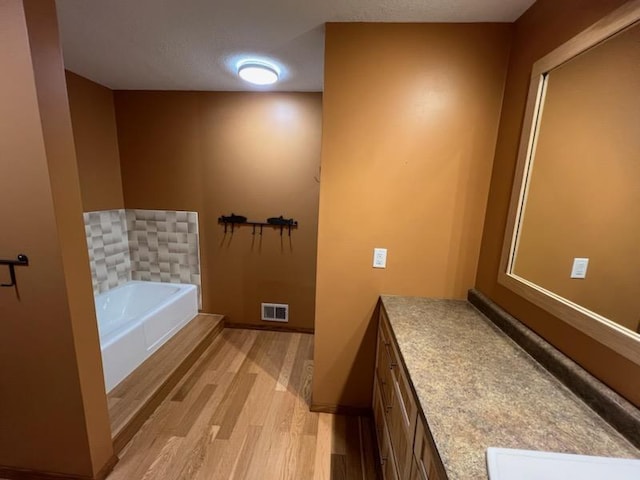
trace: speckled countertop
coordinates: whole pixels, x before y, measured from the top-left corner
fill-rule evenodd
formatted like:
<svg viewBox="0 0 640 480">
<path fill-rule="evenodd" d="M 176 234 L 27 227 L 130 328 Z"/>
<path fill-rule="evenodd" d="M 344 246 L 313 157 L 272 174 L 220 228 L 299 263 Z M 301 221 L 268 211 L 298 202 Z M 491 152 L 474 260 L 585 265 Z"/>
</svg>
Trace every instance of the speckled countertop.
<svg viewBox="0 0 640 480">
<path fill-rule="evenodd" d="M 414 297 L 383 296 L 382 301 L 402 356 L 447 473 L 449 480 L 487 480 L 486 449 L 491 446 L 618 457 L 640 458 L 640 452 L 607 423 L 466 301 L 429 299 Z"/>
</svg>

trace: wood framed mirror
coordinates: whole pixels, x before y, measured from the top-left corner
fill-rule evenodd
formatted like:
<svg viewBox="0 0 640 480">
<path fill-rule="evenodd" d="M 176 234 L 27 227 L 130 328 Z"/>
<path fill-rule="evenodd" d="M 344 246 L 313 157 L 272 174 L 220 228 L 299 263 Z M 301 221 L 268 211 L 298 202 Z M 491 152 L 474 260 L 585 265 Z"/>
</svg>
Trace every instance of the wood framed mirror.
<svg viewBox="0 0 640 480">
<path fill-rule="evenodd" d="M 499 283 L 634 362 L 640 365 L 640 0 L 632 0 L 539 60 L 533 65 L 498 279 Z"/>
</svg>

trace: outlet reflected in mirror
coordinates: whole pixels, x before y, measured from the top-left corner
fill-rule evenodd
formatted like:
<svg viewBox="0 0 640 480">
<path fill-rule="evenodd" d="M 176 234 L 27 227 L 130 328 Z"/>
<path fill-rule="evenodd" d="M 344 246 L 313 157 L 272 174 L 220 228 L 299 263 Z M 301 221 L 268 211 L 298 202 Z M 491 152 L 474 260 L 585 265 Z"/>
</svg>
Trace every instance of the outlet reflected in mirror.
<svg viewBox="0 0 640 480">
<path fill-rule="evenodd" d="M 500 284 L 640 366 L 640 162 L 640 0 L 631 0 L 534 63 L 522 131 L 498 279 Z"/>
<path fill-rule="evenodd" d="M 638 331 L 640 319 L 640 26 L 637 24 L 554 69 L 546 74 L 544 100 L 538 117 L 537 140 L 530 170 L 526 200 L 521 213 L 512 273 L 633 331 Z M 571 278 L 574 258 L 589 258 L 588 273 L 582 278 Z"/>
</svg>

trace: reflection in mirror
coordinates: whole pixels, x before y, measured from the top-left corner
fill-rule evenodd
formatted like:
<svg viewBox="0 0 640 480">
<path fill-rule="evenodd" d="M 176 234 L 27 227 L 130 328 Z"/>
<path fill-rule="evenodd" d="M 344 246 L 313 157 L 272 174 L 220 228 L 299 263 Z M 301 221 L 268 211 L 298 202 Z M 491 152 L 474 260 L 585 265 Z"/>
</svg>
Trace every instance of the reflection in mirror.
<svg viewBox="0 0 640 480">
<path fill-rule="evenodd" d="M 602 316 L 634 332 L 640 332 L 640 24 L 636 23 L 623 31 L 546 73 L 541 106 L 537 116 L 536 141 L 528 170 L 527 188 L 517 228 L 516 245 L 510 273 Z M 571 278 L 575 258 L 589 258 L 585 278 Z"/>
</svg>

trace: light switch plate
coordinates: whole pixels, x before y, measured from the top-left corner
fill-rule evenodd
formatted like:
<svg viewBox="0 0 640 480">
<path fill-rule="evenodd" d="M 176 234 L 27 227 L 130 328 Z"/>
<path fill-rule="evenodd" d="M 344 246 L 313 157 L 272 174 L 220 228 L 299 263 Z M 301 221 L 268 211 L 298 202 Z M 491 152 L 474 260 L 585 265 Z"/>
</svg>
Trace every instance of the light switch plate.
<svg viewBox="0 0 640 480">
<path fill-rule="evenodd" d="M 374 248 L 373 261 L 373 268 L 386 268 L 387 250 L 386 248 Z"/>
<path fill-rule="evenodd" d="M 588 258 L 574 258 L 571 274 L 571 279 L 582 279 L 586 278 L 587 271 L 589 260 Z"/>
</svg>

